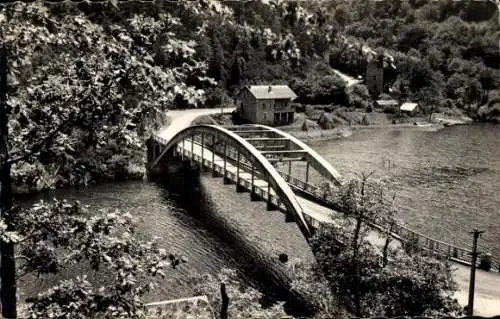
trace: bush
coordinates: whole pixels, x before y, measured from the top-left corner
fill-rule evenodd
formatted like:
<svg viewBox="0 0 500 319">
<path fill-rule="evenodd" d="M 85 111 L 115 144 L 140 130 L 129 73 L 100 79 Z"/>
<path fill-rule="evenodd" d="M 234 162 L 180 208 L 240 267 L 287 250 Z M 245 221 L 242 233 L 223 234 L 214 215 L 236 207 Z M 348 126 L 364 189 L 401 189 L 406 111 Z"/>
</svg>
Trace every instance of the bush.
<svg viewBox="0 0 500 319">
<path fill-rule="evenodd" d="M 334 123 L 330 116 L 325 113 L 327 112 L 323 112 L 318 120 L 318 124 L 321 128 L 322 129 L 330 129 L 334 128 Z"/>
<path fill-rule="evenodd" d="M 305 112 L 306 108 L 307 107 L 303 104 L 297 103 L 291 103 L 291 107 L 295 109 L 295 112 L 300 113 Z"/>
<path fill-rule="evenodd" d="M 371 98 L 369 94 L 368 90 L 366 86 L 362 84 L 357 84 L 350 86 L 346 89 L 346 93 L 349 104 L 351 106 L 355 108 L 359 108 L 366 109 L 370 106 L 371 102 Z"/>
<path fill-rule="evenodd" d="M 218 107 L 223 103 L 224 91 L 217 87 L 213 87 L 215 88 L 208 88 L 206 91 L 206 99 L 204 105 L 206 107 L 212 108 Z"/>
</svg>

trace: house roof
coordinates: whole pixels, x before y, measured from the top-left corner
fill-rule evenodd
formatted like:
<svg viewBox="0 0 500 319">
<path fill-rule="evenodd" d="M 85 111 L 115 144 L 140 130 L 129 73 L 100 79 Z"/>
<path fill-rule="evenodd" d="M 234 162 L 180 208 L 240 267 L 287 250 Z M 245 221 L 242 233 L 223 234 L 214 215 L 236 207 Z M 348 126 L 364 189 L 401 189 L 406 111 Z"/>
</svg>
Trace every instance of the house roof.
<svg viewBox="0 0 500 319">
<path fill-rule="evenodd" d="M 386 106 L 397 105 L 399 104 L 398 101 L 391 99 L 387 99 L 389 100 L 377 100 L 376 103 L 381 106 Z"/>
<path fill-rule="evenodd" d="M 294 99 L 298 96 L 286 85 L 254 85 L 246 87 L 256 99 Z"/>
<path fill-rule="evenodd" d="M 405 111 L 411 111 L 415 110 L 415 109 L 418 105 L 419 104 L 415 103 L 406 102 L 401 105 L 400 110 Z"/>
</svg>

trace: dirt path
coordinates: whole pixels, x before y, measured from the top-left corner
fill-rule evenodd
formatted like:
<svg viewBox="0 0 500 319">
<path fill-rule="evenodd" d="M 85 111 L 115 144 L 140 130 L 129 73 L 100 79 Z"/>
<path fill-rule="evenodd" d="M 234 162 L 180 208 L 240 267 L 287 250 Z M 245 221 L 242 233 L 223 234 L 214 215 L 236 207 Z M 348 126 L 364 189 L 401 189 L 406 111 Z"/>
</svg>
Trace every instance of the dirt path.
<svg viewBox="0 0 500 319">
<path fill-rule="evenodd" d="M 352 85 L 361 83 L 362 81 L 348 75 L 338 70 L 334 69 L 332 69 L 336 74 L 346 82 L 346 86 L 350 86 Z"/>
</svg>

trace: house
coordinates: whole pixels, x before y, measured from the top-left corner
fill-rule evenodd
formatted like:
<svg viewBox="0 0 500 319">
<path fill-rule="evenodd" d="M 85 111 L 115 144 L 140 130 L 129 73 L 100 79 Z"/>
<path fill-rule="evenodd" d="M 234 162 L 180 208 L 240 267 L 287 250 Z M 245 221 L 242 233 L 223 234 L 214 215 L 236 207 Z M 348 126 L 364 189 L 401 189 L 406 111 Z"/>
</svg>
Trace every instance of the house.
<svg viewBox="0 0 500 319">
<path fill-rule="evenodd" d="M 293 122 L 295 110 L 291 105 L 291 101 L 298 96 L 286 85 L 253 85 L 247 86 L 240 90 L 236 95 L 237 110 L 241 119 L 246 122 L 259 124 L 272 125 L 285 125 Z"/>
<path fill-rule="evenodd" d="M 419 107 L 417 103 L 406 102 L 401 105 L 399 111 L 400 109 L 400 114 L 405 114 L 412 115 L 412 116 L 418 113 L 420 108 Z"/>
</svg>

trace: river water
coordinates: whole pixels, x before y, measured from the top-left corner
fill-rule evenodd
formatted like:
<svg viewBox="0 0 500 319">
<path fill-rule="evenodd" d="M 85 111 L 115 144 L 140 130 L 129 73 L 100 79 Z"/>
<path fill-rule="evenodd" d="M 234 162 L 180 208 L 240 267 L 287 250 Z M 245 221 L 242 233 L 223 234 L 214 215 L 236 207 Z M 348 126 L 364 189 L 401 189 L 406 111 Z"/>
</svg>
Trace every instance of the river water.
<svg viewBox="0 0 500 319">
<path fill-rule="evenodd" d="M 413 229 L 434 238 L 466 247 L 471 247 L 472 237 L 469 233 L 475 227 L 485 231 L 478 244 L 491 250 L 498 258 L 500 255 L 500 126 L 484 125 L 459 126 L 451 127 L 435 132 L 407 129 L 394 130 L 378 129 L 365 129 L 354 132 L 352 136 L 338 140 L 311 142 L 311 146 L 345 176 L 352 177 L 363 172 L 374 172 L 374 178 L 386 180 L 387 189 L 396 194 L 396 199 L 400 209 L 400 219 Z"/>
<path fill-rule="evenodd" d="M 394 131 L 378 129 L 356 131 L 352 136 L 342 139 L 309 143 L 315 150 L 329 161 L 345 176 L 351 177 L 360 172 L 375 171 L 374 177 L 386 179 L 388 188 L 395 192 L 400 206 L 400 218 L 414 229 L 435 238 L 461 245 L 468 246 L 471 238 L 468 232 L 477 227 L 486 231 L 480 241 L 481 245 L 493 248 L 496 255 L 500 256 L 500 149 L 500 126 L 474 125 L 448 128 L 437 132 L 409 130 Z M 160 236 L 163 244 L 169 251 L 184 254 L 189 262 L 174 270 L 169 270 L 167 279 L 161 282 L 160 294 L 157 298 L 178 298 L 191 295 L 187 284 L 191 275 L 206 273 L 216 274 L 224 267 L 240 269 L 246 280 L 258 283 L 262 280 L 259 271 L 255 271 L 255 260 L 238 244 L 243 238 L 274 253 L 285 252 L 296 258 L 310 258 L 311 254 L 296 225 L 284 222 L 284 217 L 278 212 L 267 212 L 263 203 L 249 201 L 247 193 L 237 194 L 231 185 L 223 185 L 220 179 L 213 179 L 205 175 L 189 186 L 182 186 L 182 176 L 165 176 L 164 183 L 143 182 L 109 183 L 80 188 L 60 190 L 23 199 L 27 203 L 40 198 L 49 199 L 54 197 L 77 200 L 94 208 L 116 208 L 126 211 L 139 218 L 139 234 L 144 237 Z M 36 291 L 49 285 L 54 281 L 50 278 L 46 280 L 29 280 L 20 284 L 24 292 Z"/>
</svg>

